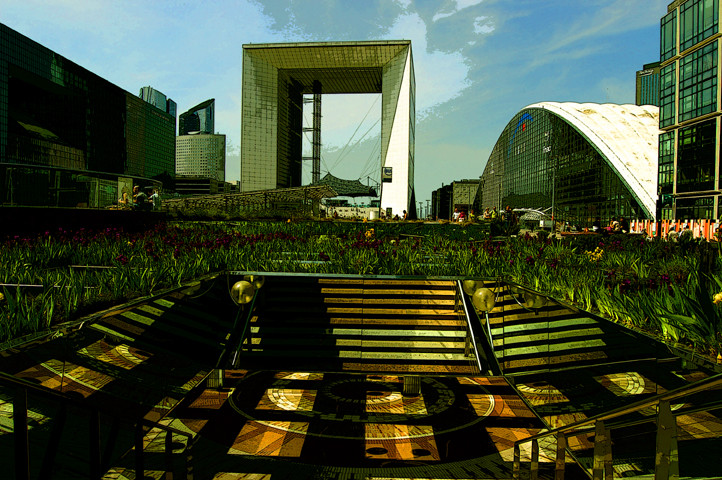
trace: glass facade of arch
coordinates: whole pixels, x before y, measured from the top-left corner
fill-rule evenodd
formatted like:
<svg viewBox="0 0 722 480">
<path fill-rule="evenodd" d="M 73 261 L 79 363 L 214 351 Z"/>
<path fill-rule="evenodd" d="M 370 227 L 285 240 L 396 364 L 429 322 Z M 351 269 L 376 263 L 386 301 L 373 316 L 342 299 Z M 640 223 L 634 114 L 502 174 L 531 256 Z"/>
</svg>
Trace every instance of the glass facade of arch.
<svg viewBox="0 0 722 480">
<path fill-rule="evenodd" d="M 592 143 L 563 118 L 547 110 L 539 108 L 530 108 L 520 111 L 505 128 L 492 151 L 481 179 L 481 193 L 478 199 L 479 212 L 487 208 L 531 208 L 543 210 L 553 207 L 555 219 L 569 222 L 580 227 L 590 226 L 597 217 L 604 222 L 619 216 L 642 219 L 654 217 L 637 200 L 618 173 L 613 169 Z"/>
</svg>

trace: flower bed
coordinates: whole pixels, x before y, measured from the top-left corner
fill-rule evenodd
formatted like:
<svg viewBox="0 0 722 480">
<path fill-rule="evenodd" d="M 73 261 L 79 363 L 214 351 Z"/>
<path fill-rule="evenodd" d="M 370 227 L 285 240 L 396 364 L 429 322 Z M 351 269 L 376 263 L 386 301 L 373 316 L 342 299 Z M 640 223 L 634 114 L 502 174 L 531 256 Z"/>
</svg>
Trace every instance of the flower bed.
<svg viewBox="0 0 722 480">
<path fill-rule="evenodd" d="M 147 231 L 132 233 L 117 229 L 46 232 L 34 238 L 11 237 L 5 241 L 0 252 L 2 295 L 0 302 L 0 341 L 37 331 L 100 308 L 172 287 L 210 272 L 230 270 L 246 271 L 303 272 L 321 274 L 398 275 L 441 277 L 505 278 L 622 323 L 689 344 L 710 355 L 720 350 L 721 309 L 711 301 L 722 286 L 718 273 L 716 244 L 694 241 L 678 243 L 645 240 L 637 235 L 616 236 L 585 235 L 558 240 L 530 237 L 491 238 L 481 225 L 403 223 L 285 222 L 185 222 L 159 225 Z"/>
</svg>

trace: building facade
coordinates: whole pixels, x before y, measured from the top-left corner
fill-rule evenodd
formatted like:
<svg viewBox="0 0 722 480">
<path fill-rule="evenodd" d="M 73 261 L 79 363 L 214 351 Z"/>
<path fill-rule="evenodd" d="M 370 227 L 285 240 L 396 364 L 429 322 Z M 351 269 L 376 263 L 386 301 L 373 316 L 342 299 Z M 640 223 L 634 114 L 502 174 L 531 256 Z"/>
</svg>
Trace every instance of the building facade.
<svg viewBox="0 0 722 480">
<path fill-rule="evenodd" d="M 451 219 L 451 215 L 453 208 L 451 208 L 452 203 L 453 189 L 453 185 L 442 185 L 442 187 L 436 190 L 432 191 L 431 208 L 431 214 L 433 219 L 440 220 L 447 220 Z"/>
<path fill-rule="evenodd" d="M 654 62 L 649 64 L 645 64 L 642 70 L 636 72 L 636 84 L 635 105 L 654 105 L 659 107 L 660 77 L 660 62 Z"/>
<path fill-rule="evenodd" d="M 720 0 L 678 0 L 668 5 L 668 12 L 661 20 L 660 49 L 661 74 L 660 97 L 660 126 L 658 178 L 659 214 L 660 219 L 717 219 L 722 217 L 720 174 L 720 125 L 722 113 L 720 98 L 720 76 L 719 61 L 721 36 L 719 26 Z"/>
<path fill-rule="evenodd" d="M 241 140 L 241 188 L 243 192 L 300 186 L 302 169 L 303 95 L 371 93 L 382 93 L 381 144 L 381 209 L 401 216 L 403 211 L 414 212 L 415 80 L 410 40 L 395 41 L 340 42 L 243 45 L 243 74 Z"/>
<path fill-rule="evenodd" d="M 188 135 L 196 133 L 207 134 L 215 134 L 214 123 L 215 99 L 209 99 L 182 113 L 179 117 L 179 135 Z"/>
<path fill-rule="evenodd" d="M 176 183 L 178 184 L 180 177 L 199 177 L 213 179 L 219 182 L 225 182 L 225 162 L 226 136 L 219 134 L 195 134 L 193 135 L 181 135 L 176 138 Z"/>
<path fill-rule="evenodd" d="M 140 89 L 139 97 L 163 111 L 170 114 L 175 120 L 177 113 L 177 106 L 176 102 L 169 98 L 167 98 L 165 94 L 149 86 L 147 86 Z"/>
<path fill-rule="evenodd" d="M 0 204 L 76 207 L 105 207 L 117 201 L 122 191 L 128 184 L 159 185 L 166 178 L 172 178 L 175 170 L 174 117 L 0 23 L 0 186 Z"/>
<path fill-rule="evenodd" d="M 596 218 L 604 222 L 622 216 L 632 219 L 655 219 L 657 143 L 659 135 L 657 106 L 649 106 L 543 102 L 526 107 L 516 114 L 507 125 L 497 141 L 487 162 L 480 184 L 479 209 L 512 207 L 545 210 L 550 208 L 556 220 L 569 222 L 581 227 L 590 226 Z"/>
<path fill-rule="evenodd" d="M 479 213 L 475 204 L 478 190 L 480 183 L 480 179 L 465 179 L 452 182 L 452 206 L 451 210 L 457 209 L 464 212 L 468 215 L 473 209 L 475 214 Z"/>
</svg>

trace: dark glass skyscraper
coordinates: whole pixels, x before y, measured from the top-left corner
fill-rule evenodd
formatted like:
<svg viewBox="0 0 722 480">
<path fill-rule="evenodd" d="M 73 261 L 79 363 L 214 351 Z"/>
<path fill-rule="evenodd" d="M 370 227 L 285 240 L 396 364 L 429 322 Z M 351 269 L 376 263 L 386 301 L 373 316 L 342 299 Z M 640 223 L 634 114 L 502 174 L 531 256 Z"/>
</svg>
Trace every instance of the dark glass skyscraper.
<svg viewBox="0 0 722 480">
<path fill-rule="evenodd" d="M 175 167 L 175 117 L 148 103 L 0 23 L 0 186 L 0 204 L 27 205 L 103 207 L 118 199 L 120 186 L 130 183 L 150 184 L 174 177 Z"/>
<path fill-rule="evenodd" d="M 210 134 L 214 134 L 214 121 L 215 99 L 209 99 L 199 104 L 179 116 L 179 135 L 188 135 L 193 133 Z"/>
</svg>

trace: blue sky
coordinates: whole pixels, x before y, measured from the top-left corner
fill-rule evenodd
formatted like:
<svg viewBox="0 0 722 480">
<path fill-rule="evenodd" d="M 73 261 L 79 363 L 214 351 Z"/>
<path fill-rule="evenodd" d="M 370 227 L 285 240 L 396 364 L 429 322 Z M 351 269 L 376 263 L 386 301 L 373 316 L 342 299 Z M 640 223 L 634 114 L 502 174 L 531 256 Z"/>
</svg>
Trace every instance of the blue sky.
<svg viewBox="0 0 722 480">
<path fill-rule="evenodd" d="M 659 22 L 671 0 L 239 0 L 192 1 L 132 0 L 0 0 L 1 22 L 136 95 L 142 86 L 151 85 L 176 101 L 180 113 L 209 98 L 216 98 L 216 130 L 228 136 L 227 180 L 239 179 L 242 44 L 251 43 L 411 39 L 415 67 L 417 108 L 415 185 L 417 201 L 431 199 L 431 191 L 456 179 L 479 177 L 497 138 L 513 115 L 527 105 L 541 101 L 634 103 L 635 72 L 659 57 Z M 328 96 L 323 97 L 322 171 L 346 178 L 379 177 L 378 147 L 380 104 L 376 95 Z"/>
</svg>

